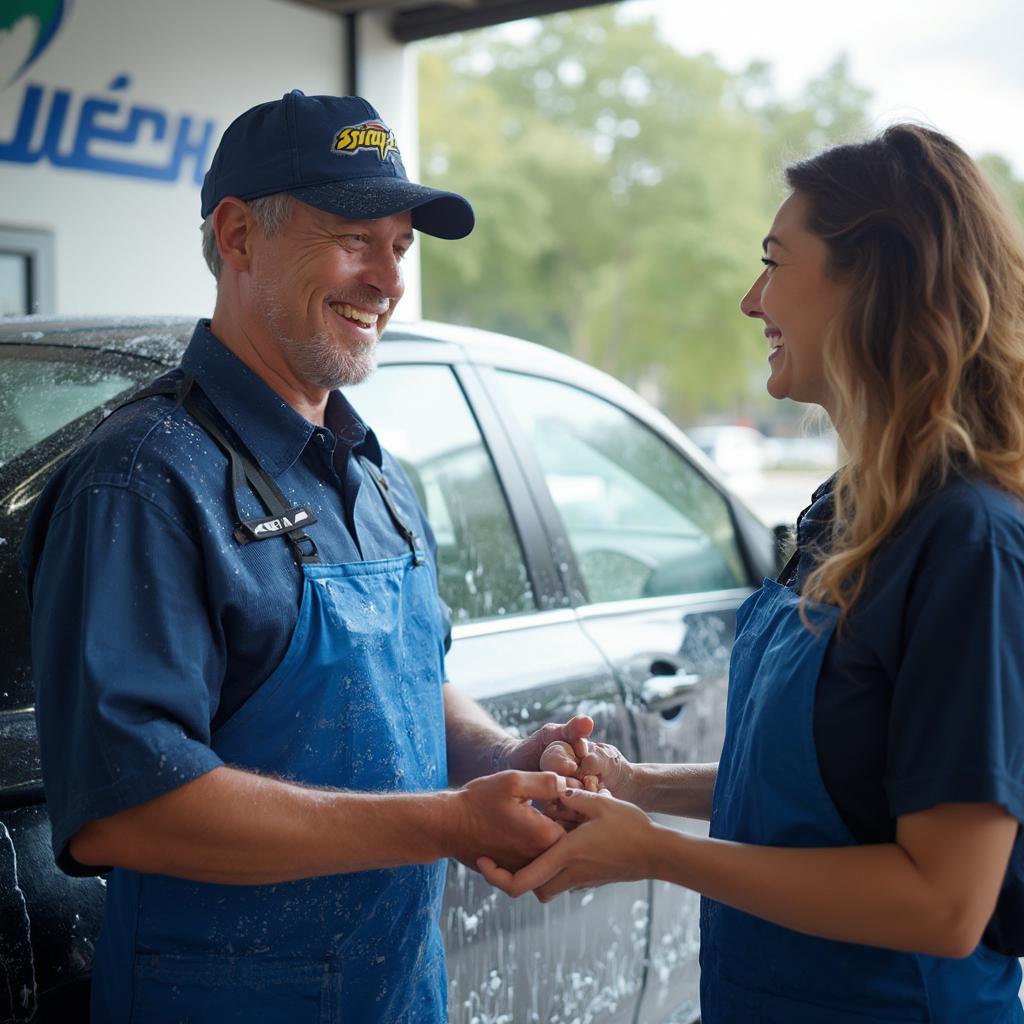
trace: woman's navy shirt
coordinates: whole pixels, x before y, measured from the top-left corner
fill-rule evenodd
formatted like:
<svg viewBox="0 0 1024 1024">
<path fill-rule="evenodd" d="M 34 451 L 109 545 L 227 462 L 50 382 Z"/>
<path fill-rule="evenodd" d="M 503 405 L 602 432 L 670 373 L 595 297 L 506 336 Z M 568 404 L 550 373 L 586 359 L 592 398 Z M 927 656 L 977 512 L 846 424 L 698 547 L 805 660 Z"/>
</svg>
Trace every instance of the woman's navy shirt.
<svg viewBox="0 0 1024 1024">
<path fill-rule="evenodd" d="M 43 775 L 58 864 L 71 874 L 95 873 L 76 864 L 67 850 L 69 839 L 86 823 L 152 799 L 222 764 L 210 745 L 212 722 L 228 702 L 235 709 L 273 672 L 288 646 L 298 613 L 304 576 L 283 536 L 240 545 L 232 534 L 235 522 L 227 457 L 174 398 L 148 397 L 113 413 L 54 475 L 37 502 L 21 552 L 32 604 L 32 650 Z M 363 455 L 384 469 L 401 515 L 422 539 L 434 566 L 437 548 L 410 481 L 339 391 L 330 394 L 322 427 L 305 420 L 213 336 L 208 321 L 200 321 L 171 383 L 187 372 L 197 382 L 216 421 L 276 482 L 292 504 L 306 506 L 318 520 L 307 528 L 323 563 L 367 561 L 406 555 L 409 549 L 355 455 Z M 240 514 L 247 519 L 267 515 L 254 493 L 239 491 Z M 439 601 L 434 627 L 441 641 L 451 631 L 447 608 Z"/>
<path fill-rule="evenodd" d="M 823 781 L 848 827 L 860 843 L 894 842 L 898 817 L 949 802 L 991 802 L 1005 807 L 1018 821 L 1024 821 L 1024 503 L 985 482 L 958 478 L 922 498 L 872 559 L 866 584 L 841 633 L 834 635 L 826 653 L 816 692 L 814 734 Z M 1019 830 L 1005 882 L 982 941 L 990 948 L 1008 955 L 1024 956 L 1024 841 Z M 820 486 L 798 523 L 799 562 L 789 584 L 799 590 L 830 541 L 833 512 L 832 480 Z"/>
</svg>

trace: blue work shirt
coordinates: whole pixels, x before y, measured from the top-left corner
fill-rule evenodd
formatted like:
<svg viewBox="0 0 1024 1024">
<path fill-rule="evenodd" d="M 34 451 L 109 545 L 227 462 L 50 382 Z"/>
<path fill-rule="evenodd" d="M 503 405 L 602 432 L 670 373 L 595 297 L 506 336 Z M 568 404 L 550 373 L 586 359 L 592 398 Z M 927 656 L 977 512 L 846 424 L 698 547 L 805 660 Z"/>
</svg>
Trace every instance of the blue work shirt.
<svg viewBox="0 0 1024 1024">
<path fill-rule="evenodd" d="M 32 608 L 32 650 L 43 775 L 58 864 L 70 874 L 95 873 L 71 859 L 67 843 L 84 824 L 156 798 L 222 764 L 210 746 L 212 722 L 225 701 L 235 711 L 271 674 L 284 655 L 297 620 L 303 577 L 283 536 L 241 544 L 234 537 L 235 518 L 227 456 L 174 399 L 157 396 L 133 403 L 112 414 L 53 476 L 36 505 L 21 551 Z M 385 451 L 339 391 L 330 393 L 323 428 L 307 421 L 211 334 L 208 321 L 199 321 L 179 369 L 161 379 L 175 382 L 191 374 L 222 427 L 276 482 L 291 503 L 306 506 L 318 521 L 306 528 L 324 564 L 369 561 L 407 555 L 409 548 L 355 455 L 364 455 L 384 470 L 401 517 L 425 540 L 436 573 L 436 542 L 403 468 Z M 244 519 L 268 514 L 246 487 L 238 492 L 239 510 Z M 440 604 L 433 627 L 448 646 L 451 616 Z"/>
<path fill-rule="evenodd" d="M 923 496 L 872 558 L 866 584 L 842 631 L 832 637 L 819 676 L 815 699 L 814 734 L 822 780 L 848 828 L 861 844 L 895 842 L 897 818 L 947 802 L 997 803 L 1024 822 L 1024 505 L 1016 498 L 980 480 L 955 479 Z M 989 948 L 1011 956 L 1024 956 L 1024 836 L 1019 832 L 993 917 L 982 938 Z M 832 480 L 818 489 L 798 525 L 799 562 L 790 584 L 801 590 L 809 572 L 830 547 L 833 517 Z"/>
</svg>

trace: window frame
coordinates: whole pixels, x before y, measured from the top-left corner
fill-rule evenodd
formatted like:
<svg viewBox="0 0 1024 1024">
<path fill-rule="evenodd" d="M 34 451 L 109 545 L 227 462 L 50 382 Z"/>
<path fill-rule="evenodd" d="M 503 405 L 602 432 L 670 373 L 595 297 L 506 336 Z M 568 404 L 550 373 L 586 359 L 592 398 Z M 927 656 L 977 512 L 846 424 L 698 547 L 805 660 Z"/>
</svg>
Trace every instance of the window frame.
<svg viewBox="0 0 1024 1024">
<path fill-rule="evenodd" d="M 502 419 L 534 501 L 539 510 L 552 549 L 560 552 L 563 568 L 562 574 L 573 607 L 577 609 L 609 604 L 592 600 L 575 555 L 567 528 L 547 485 L 542 466 L 503 394 L 498 373 L 513 373 L 556 383 L 581 391 L 595 399 L 607 403 L 651 433 L 664 444 L 693 472 L 705 481 L 723 499 L 736 540 L 745 576 L 739 587 L 760 586 L 762 578 L 775 572 L 775 561 L 756 549 L 756 544 L 750 534 L 756 521 L 750 512 L 674 438 L 643 414 L 638 398 L 627 404 L 612 393 L 605 393 L 590 380 L 573 379 L 570 375 L 525 366 L 518 360 L 495 359 L 475 367 L 486 384 L 492 402 Z M 670 604 L 700 600 L 703 592 L 691 594 L 646 597 L 611 603 L 641 606 Z"/>
<path fill-rule="evenodd" d="M 554 561 L 546 530 L 504 425 L 493 403 L 491 394 L 480 379 L 477 369 L 461 346 L 443 342 L 391 340 L 378 349 L 380 369 L 397 366 L 436 365 L 449 369 L 463 395 L 495 471 L 497 481 L 508 509 L 511 526 L 520 548 L 534 598 L 535 608 L 524 612 L 478 619 L 456 625 L 455 630 L 487 631 L 488 627 L 503 628 L 505 623 L 525 623 L 540 615 L 570 607 L 570 599 Z M 359 412 L 359 393 L 356 387 L 348 395 L 355 409 Z"/>
<path fill-rule="evenodd" d="M 45 230 L 17 228 L 0 224 L 0 252 L 25 257 L 28 265 L 26 302 L 28 315 L 51 314 L 56 311 L 55 294 L 55 246 L 53 234 Z M 27 314 L 10 314 L 14 316 Z"/>
</svg>

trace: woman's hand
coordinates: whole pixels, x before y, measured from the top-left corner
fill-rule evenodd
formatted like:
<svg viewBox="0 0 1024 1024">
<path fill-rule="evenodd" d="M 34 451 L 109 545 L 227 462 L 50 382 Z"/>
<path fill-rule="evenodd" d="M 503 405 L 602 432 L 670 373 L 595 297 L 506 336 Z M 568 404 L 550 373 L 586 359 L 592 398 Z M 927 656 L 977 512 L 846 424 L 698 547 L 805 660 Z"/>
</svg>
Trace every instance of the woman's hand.
<svg viewBox="0 0 1024 1024">
<path fill-rule="evenodd" d="M 567 778 L 578 778 L 578 772 L 580 761 L 588 754 L 588 741 L 584 738 L 580 738 L 571 743 L 564 740 L 558 740 L 551 743 L 545 748 L 540 757 L 539 761 L 540 771 L 552 771 Z"/>
<path fill-rule="evenodd" d="M 588 745 L 586 738 L 579 738 L 571 743 L 563 740 L 554 741 L 546 747 L 540 758 L 540 770 L 553 772 L 564 778 L 568 788 L 585 787 L 595 792 L 598 788 L 596 777 L 578 778 L 579 762 L 587 755 Z M 577 813 L 563 804 L 556 798 L 539 807 L 542 812 L 567 830 L 573 829 L 584 819 Z"/>
<path fill-rule="evenodd" d="M 634 765 L 613 745 L 601 742 L 590 741 L 586 745 L 585 753 L 579 760 L 577 777 L 584 781 L 591 776 L 597 780 L 599 786 L 593 787 L 585 785 L 588 790 L 605 789 L 618 799 L 634 803 L 639 803 L 634 794 Z"/>
<path fill-rule="evenodd" d="M 540 771 L 553 771 L 567 778 L 579 780 L 583 788 L 594 793 L 603 788 L 621 799 L 632 800 L 628 792 L 631 788 L 633 765 L 612 745 L 581 738 L 573 742 L 557 741 L 550 744 L 541 755 Z"/>
<path fill-rule="evenodd" d="M 532 889 L 541 902 L 547 902 L 563 891 L 652 877 L 651 849 L 658 827 L 638 807 L 614 797 L 606 790 L 596 793 L 583 789 L 568 790 L 560 796 L 560 801 L 583 820 L 583 824 L 554 844 L 532 862 L 514 873 L 497 866 L 490 857 L 478 858 L 477 867 L 489 882 L 515 898 Z"/>
</svg>

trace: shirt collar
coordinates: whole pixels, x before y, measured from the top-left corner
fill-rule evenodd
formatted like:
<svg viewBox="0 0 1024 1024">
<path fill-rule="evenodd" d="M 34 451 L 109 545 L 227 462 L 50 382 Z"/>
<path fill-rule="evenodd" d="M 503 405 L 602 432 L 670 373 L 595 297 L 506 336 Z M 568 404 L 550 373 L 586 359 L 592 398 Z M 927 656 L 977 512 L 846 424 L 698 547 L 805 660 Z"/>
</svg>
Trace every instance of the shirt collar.
<svg viewBox="0 0 1024 1024">
<path fill-rule="evenodd" d="M 216 409 L 234 431 L 252 456 L 270 476 L 278 476 L 295 462 L 318 428 L 302 416 L 211 333 L 209 320 L 199 320 L 182 359 L 182 369 L 195 379 Z M 329 395 L 325 415 L 325 425 L 341 445 L 368 456 L 380 467 L 381 451 L 375 435 L 366 426 L 340 391 L 334 391 Z"/>
<path fill-rule="evenodd" d="M 838 471 L 837 471 L 819 485 L 812 495 L 812 505 L 825 495 L 832 494 L 834 490 Z"/>
<path fill-rule="evenodd" d="M 813 492 L 810 505 L 801 512 L 797 520 L 797 534 L 799 547 L 807 550 L 813 545 L 823 548 L 827 546 L 834 515 L 834 490 L 836 477 L 834 473 Z"/>
<path fill-rule="evenodd" d="M 369 457 L 378 467 L 382 469 L 382 451 L 374 431 L 367 426 L 341 391 L 336 389 L 329 394 L 325 414 L 325 425 L 335 436 L 339 444 L 349 448 L 354 452 Z"/>
</svg>

